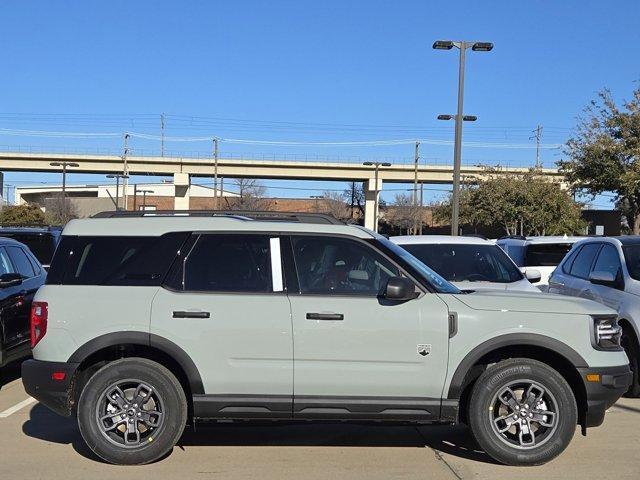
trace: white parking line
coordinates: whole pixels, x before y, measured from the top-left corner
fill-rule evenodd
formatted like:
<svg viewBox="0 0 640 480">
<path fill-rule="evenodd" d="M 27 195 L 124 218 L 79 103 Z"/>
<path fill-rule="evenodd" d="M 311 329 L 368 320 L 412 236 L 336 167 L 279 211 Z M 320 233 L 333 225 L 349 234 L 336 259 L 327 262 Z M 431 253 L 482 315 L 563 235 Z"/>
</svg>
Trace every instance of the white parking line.
<svg viewBox="0 0 640 480">
<path fill-rule="evenodd" d="M 25 400 L 24 400 L 0 413 L 0 418 L 4 418 L 8 417 L 14 413 L 31 404 L 36 402 L 36 399 L 30 397 Z"/>
</svg>

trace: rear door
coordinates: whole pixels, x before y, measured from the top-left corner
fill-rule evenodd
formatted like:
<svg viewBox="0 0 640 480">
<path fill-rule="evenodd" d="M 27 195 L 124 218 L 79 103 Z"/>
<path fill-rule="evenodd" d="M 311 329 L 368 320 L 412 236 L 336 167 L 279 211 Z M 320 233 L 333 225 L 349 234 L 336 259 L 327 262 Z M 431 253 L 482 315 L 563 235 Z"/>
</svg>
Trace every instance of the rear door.
<svg viewBox="0 0 640 480">
<path fill-rule="evenodd" d="M 616 279 L 619 284 L 615 287 L 593 284 L 589 285 L 595 300 L 606 305 L 615 310 L 619 311 L 625 295 L 624 288 L 624 284 L 621 260 L 619 250 L 613 245 L 608 243 L 604 243 L 592 268 L 592 272 L 606 272 L 611 273 Z"/>
<path fill-rule="evenodd" d="M 396 302 L 384 300 L 380 295 L 390 277 L 402 275 L 401 269 L 391 260 L 365 242 L 345 237 L 296 235 L 291 237 L 293 254 L 299 281 L 299 293 L 290 292 L 294 335 L 294 416 L 298 418 L 375 419 L 434 419 L 440 414 L 440 401 L 447 368 L 448 346 L 448 310 L 445 304 L 435 293 L 423 293 L 414 300 Z"/>
<path fill-rule="evenodd" d="M 2 344 L 4 348 L 11 348 L 20 342 L 19 335 L 21 331 L 21 326 L 24 321 L 23 314 L 23 296 L 19 295 L 22 290 L 22 286 L 18 285 L 0 289 L 0 329 Z M 0 247 L 0 275 L 11 273 L 18 273 L 10 259 L 8 253 L 4 247 Z"/>
<path fill-rule="evenodd" d="M 291 414 L 293 386 L 293 349 L 290 305 L 283 287 L 279 236 L 260 234 L 234 234 L 202 233 L 193 235 L 171 271 L 164 286 L 158 292 L 153 300 L 150 333 L 166 338 L 181 347 L 193 360 L 202 378 L 205 394 L 194 398 L 194 412 L 197 417 L 219 418 L 276 417 L 290 418 Z"/>
<path fill-rule="evenodd" d="M 598 242 L 584 244 L 576 256 L 572 263 L 569 271 L 569 275 L 565 284 L 565 289 L 568 295 L 595 300 L 595 294 L 593 289 L 594 285 L 589 280 L 589 275 L 602 244 Z"/>
<path fill-rule="evenodd" d="M 6 250 L 16 271 L 21 275 L 22 279 L 21 285 L 14 287 L 15 295 L 15 302 L 14 307 L 15 316 L 13 320 L 15 323 L 15 341 L 16 345 L 29 341 L 29 319 L 31 303 L 36 292 L 42 283 L 39 276 L 40 272 L 39 268 L 36 270 L 26 251 L 21 246 L 6 246 Z"/>
</svg>

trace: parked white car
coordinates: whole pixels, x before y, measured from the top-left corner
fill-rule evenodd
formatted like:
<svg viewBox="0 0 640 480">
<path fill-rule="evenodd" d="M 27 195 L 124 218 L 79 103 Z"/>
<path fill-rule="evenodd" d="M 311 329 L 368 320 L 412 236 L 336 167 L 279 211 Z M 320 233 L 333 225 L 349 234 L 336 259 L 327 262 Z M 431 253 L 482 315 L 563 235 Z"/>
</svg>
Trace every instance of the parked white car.
<svg viewBox="0 0 640 480">
<path fill-rule="evenodd" d="M 590 299 L 615 309 L 619 315 L 619 323 L 623 330 L 622 337 L 622 344 L 630 360 L 630 365 L 634 375 L 633 382 L 627 396 L 640 397 L 640 383 L 639 379 L 640 361 L 640 345 L 638 340 L 640 336 L 640 235 L 609 238 L 590 238 L 577 243 L 549 279 L 549 292 Z"/>
<path fill-rule="evenodd" d="M 540 272 L 531 268 L 524 272 L 520 270 L 501 248 L 491 241 L 476 237 L 433 235 L 423 235 L 421 236 L 401 236 L 391 237 L 390 240 L 402 247 L 429 267 L 462 290 L 490 289 L 541 292 L 532 284 L 540 280 Z"/>
<path fill-rule="evenodd" d="M 556 267 L 562 260 L 575 242 L 582 240 L 587 237 L 573 236 L 536 236 L 526 237 L 517 235 L 500 238 L 495 243 L 504 250 L 520 269 L 534 269 L 540 272 L 541 278 L 537 285 L 540 290 L 546 291 L 548 287 L 548 281 L 549 277 Z"/>
</svg>

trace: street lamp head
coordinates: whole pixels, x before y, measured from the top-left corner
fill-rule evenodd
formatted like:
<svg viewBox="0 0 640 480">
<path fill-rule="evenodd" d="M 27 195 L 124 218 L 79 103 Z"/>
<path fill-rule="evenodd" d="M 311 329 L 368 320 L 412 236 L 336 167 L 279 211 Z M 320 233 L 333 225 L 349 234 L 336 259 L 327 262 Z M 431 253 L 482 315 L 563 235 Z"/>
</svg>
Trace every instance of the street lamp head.
<svg viewBox="0 0 640 480">
<path fill-rule="evenodd" d="M 440 120 L 450 120 L 454 119 L 455 116 L 454 115 L 444 114 L 440 114 L 442 115 L 438 115 L 437 119 Z"/>
<path fill-rule="evenodd" d="M 373 164 L 374 163 L 370 161 L 367 161 L 363 162 L 363 165 L 366 166 L 372 166 Z"/>
<path fill-rule="evenodd" d="M 60 162 L 50 162 L 50 164 L 48 165 L 56 167 L 62 166 L 62 163 Z"/>
<path fill-rule="evenodd" d="M 388 162 L 384 162 L 380 164 L 381 166 L 386 167 L 390 167 L 391 165 L 392 164 Z"/>
<path fill-rule="evenodd" d="M 453 48 L 454 44 L 452 41 L 448 41 L 438 40 L 433 43 L 432 49 L 446 50 L 450 50 Z"/>
<path fill-rule="evenodd" d="M 493 48 L 493 44 L 489 42 L 475 42 L 472 46 L 472 50 L 475 51 L 487 52 L 492 50 Z"/>
<path fill-rule="evenodd" d="M 79 164 L 74 162 L 68 162 L 66 165 L 69 167 L 79 167 Z"/>
<path fill-rule="evenodd" d="M 473 122 L 477 120 L 477 116 L 469 115 L 464 115 L 462 119 L 464 120 L 462 121 L 469 121 Z"/>
</svg>

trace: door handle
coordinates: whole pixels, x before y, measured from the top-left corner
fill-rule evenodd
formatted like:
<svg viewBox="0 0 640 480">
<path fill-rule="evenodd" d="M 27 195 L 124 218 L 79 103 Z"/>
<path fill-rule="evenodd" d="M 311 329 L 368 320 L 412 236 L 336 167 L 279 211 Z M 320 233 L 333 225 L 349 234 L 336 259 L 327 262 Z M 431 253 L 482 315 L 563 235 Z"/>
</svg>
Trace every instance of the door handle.
<svg viewBox="0 0 640 480">
<path fill-rule="evenodd" d="M 306 319 L 311 320 L 330 320 L 335 321 L 344 320 L 344 315 L 339 313 L 315 313 L 309 312 L 311 313 L 306 313 Z"/>
<path fill-rule="evenodd" d="M 210 318 L 210 312 L 202 311 L 173 311 L 173 318 L 194 318 L 203 319 Z"/>
</svg>

